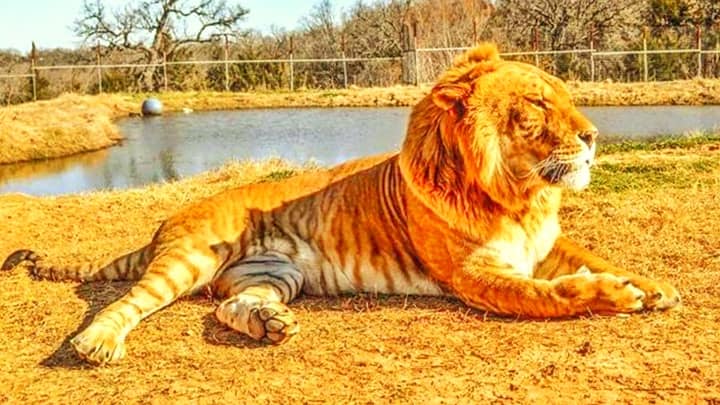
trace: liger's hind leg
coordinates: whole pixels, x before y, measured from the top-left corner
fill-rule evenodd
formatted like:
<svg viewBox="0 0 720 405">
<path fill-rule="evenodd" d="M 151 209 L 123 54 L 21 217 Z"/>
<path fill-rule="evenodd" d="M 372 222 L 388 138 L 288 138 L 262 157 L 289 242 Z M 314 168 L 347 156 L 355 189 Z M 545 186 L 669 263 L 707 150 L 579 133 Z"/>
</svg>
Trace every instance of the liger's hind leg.
<svg viewBox="0 0 720 405">
<path fill-rule="evenodd" d="M 297 296 L 301 291 L 304 279 L 302 273 L 290 262 L 271 256 L 255 256 L 246 259 L 225 270 L 215 283 L 216 293 L 225 299 L 218 307 L 215 313 L 218 320 L 230 327 L 257 340 L 268 340 L 273 343 L 278 344 L 286 342 L 299 332 L 299 326 L 292 311 L 285 305 Z"/>
<path fill-rule="evenodd" d="M 100 364 L 117 361 L 125 355 L 125 339 L 128 333 L 143 319 L 173 302 L 180 297 L 207 283 L 213 276 L 220 262 L 210 249 L 206 251 L 184 247 L 176 247 L 166 250 L 151 260 L 144 275 L 130 290 L 127 294 L 98 313 L 88 327 L 72 339 L 71 343 L 79 355 L 91 363 Z"/>
</svg>

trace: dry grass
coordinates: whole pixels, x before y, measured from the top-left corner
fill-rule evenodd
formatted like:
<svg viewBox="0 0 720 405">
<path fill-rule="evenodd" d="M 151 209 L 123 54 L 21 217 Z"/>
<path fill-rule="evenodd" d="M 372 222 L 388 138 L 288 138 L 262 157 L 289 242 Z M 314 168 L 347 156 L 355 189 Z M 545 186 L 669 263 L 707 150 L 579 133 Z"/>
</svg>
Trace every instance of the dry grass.
<svg viewBox="0 0 720 405">
<path fill-rule="evenodd" d="M 64 95 L 56 99 L 0 108 L 0 164 L 37 160 L 70 155 L 108 147 L 118 142 L 121 138 L 117 128 L 113 123 L 113 119 L 127 114 L 126 105 L 121 97 L 111 95 L 100 97 L 69 95 Z"/>
<path fill-rule="evenodd" d="M 332 90 L 303 90 L 295 92 L 267 92 L 245 93 L 200 92 L 149 94 L 127 94 L 90 96 L 64 95 L 56 99 L 0 108 L 0 164 L 37 160 L 65 156 L 107 147 L 120 141 L 120 135 L 111 120 L 139 113 L 140 102 L 148 96 L 157 96 L 164 102 L 166 111 L 177 112 L 187 108 L 194 110 L 214 110 L 275 107 L 365 107 L 412 106 L 428 91 L 429 87 L 396 86 L 387 88 L 359 88 Z M 683 104 L 720 104 L 720 80 L 693 80 L 658 83 L 596 83 L 574 82 L 568 83 L 579 105 L 660 105 Z"/>
<path fill-rule="evenodd" d="M 649 105 L 715 105 L 720 104 L 720 79 L 696 79 L 692 80 L 681 80 L 665 82 L 631 83 L 591 82 L 572 82 L 568 83 L 570 90 L 574 97 L 576 104 L 584 106 L 626 106 Z"/>
<path fill-rule="evenodd" d="M 299 90 L 294 92 L 284 91 L 241 93 L 211 92 L 172 92 L 156 94 L 135 94 L 127 96 L 138 104 L 146 97 L 151 96 L 160 98 L 168 111 L 179 111 L 186 107 L 195 110 L 221 110 L 251 108 L 278 108 L 335 107 L 389 107 L 414 105 L 421 97 L 429 91 L 429 87 L 396 86 L 385 88 L 360 88 L 325 90 Z"/>
<path fill-rule="evenodd" d="M 622 266 L 674 282 L 685 298 L 682 308 L 670 312 L 642 314 L 627 318 L 590 316 L 572 321 L 540 322 L 500 319 L 469 309 L 452 299 L 370 296 L 317 299 L 302 298 L 293 305 L 303 329 L 297 339 L 282 347 L 261 346 L 220 326 L 212 317 L 213 304 L 203 297 L 185 299 L 140 324 L 128 339 L 129 357 L 115 367 L 89 368 L 77 360 L 66 342 L 100 308 L 127 290 L 127 283 L 88 284 L 37 282 L 21 271 L 0 275 L 4 287 L 0 296 L 0 402 L 92 402 L 107 403 L 189 401 L 204 403 L 237 401 L 257 403 L 419 403 L 545 402 L 560 403 L 636 402 L 691 403 L 720 400 L 720 304 L 720 215 L 716 215 L 720 200 L 720 144 L 710 141 L 681 148 L 618 152 L 601 156 L 594 185 L 589 191 L 568 196 L 562 216 L 566 233 Z M 145 243 L 161 220 L 185 204 L 231 186 L 282 177 L 299 170 L 276 161 L 262 164 L 231 164 L 219 170 L 182 181 L 143 189 L 70 196 L 36 198 L 17 195 L 0 195 L 0 217 L 5 225 L 0 243 L 0 258 L 19 247 L 30 247 L 46 253 L 59 263 L 110 257 Z M 647 182 L 647 172 L 661 175 L 666 182 Z"/>
<path fill-rule="evenodd" d="M 281 91 L 248 93 L 197 92 L 127 95 L 139 105 L 141 100 L 150 95 L 161 98 L 169 111 L 179 111 L 184 107 L 196 110 L 208 110 L 275 107 L 378 107 L 411 106 L 417 103 L 430 89 L 430 85 L 416 86 L 398 86 L 386 88 L 361 88 L 326 90 L 302 90 L 294 92 Z M 578 105 L 589 106 L 670 105 L 701 105 L 720 104 L 720 79 L 697 79 L 667 82 L 633 83 L 587 82 L 569 82 L 568 85 Z"/>
</svg>

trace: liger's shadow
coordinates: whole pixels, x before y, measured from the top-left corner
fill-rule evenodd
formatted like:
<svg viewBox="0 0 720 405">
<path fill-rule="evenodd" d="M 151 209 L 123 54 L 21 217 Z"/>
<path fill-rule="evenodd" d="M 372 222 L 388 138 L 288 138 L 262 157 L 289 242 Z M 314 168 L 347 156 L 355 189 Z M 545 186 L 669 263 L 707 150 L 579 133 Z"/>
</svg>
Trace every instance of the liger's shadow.
<svg viewBox="0 0 720 405">
<path fill-rule="evenodd" d="M 380 308 L 395 308 L 407 310 L 419 309 L 426 310 L 436 310 L 446 312 L 469 312 L 480 318 L 485 318 L 486 314 L 470 309 L 460 302 L 452 298 L 388 296 L 381 296 L 370 294 L 362 294 L 351 296 L 325 297 L 300 297 L 289 306 L 301 306 L 308 311 L 332 311 L 363 312 Z M 87 327 L 98 312 L 127 293 L 132 286 L 133 282 L 96 282 L 79 284 L 75 288 L 76 295 L 88 304 L 82 320 L 75 330 L 66 336 L 54 352 L 40 363 L 43 367 L 54 368 L 79 369 L 93 367 L 78 357 L 70 343 L 71 339 Z M 205 341 L 212 345 L 231 346 L 248 349 L 265 347 L 268 343 L 257 341 L 228 328 L 216 319 L 214 313 L 215 305 L 210 305 L 211 310 L 202 317 L 203 329 L 202 336 Z M 212 299 L 204 294 L 181 298 L 185 301 L 196 302 L 205 310 Z M 161 311 L 173 311 L 173 305 L 171 305 Z M 500 322 L 503 318 L 492 317 Z"/>
<path fill-rule="evenodd" d="M 95 315 L 106 306 L 119 298 L 128 292 L 133 283 L 123 282 L 114 282 L 112 283 L 96 283 L 78 284 L 75 288 L 75 292 L 77 296 L 87 302 L 88 306 L 83 316 L 82 321 L 74 331 L 67 336 L 51 355 L 44 359 L 40 364 L 43 366 L 53 368 L 69 368 L 73 369 L 91 367 L 88 363 L 78 357 L 70 344 L 70 340 L 89 325 Z"/>
<path fill-rule="evenodd" d="M 80 298 L 85 301 L 88 305 L 81 322 L 74 331 L 67 335 L 53 353 L 40 363 L 43 367 L 76 369 L 93 367 L 77 356 L 70 342 L 73 337 L 89 326 L 95 315 L 108 305 L 117 300 L 127 293 L 134 283 L 130 282 L 97 282 L 78 284 L 73 292 Z M 216 320 L 212 311 L 203 317 L 203 338 L 211 344 L 230 345 L 250 348 L 264 346 L 262 342 L 257 342 L 227 328 Z M 212 298 L 202 295 L 195 295 L 182 298 L 182 300 L 206 304 Z M 170 305 L 162 311 L 172 311 L 174 305 Z M 202 305 L 204 309 L 208 305 Z"/>
</svg>

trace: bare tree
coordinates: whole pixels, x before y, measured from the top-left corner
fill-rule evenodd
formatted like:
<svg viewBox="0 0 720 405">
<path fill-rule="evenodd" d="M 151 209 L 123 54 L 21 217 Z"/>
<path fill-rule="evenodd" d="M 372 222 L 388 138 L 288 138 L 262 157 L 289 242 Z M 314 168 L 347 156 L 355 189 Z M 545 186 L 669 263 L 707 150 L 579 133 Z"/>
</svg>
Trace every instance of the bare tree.
<svg viewBox="0 0 720 405">
<path fill-rule="evenodd" d="M 698 39 L 702 40 L 704 47 L 715 47 L 720 46 L 720 33 L 717 29 L 720 22 L 720 3 L 716 0 L 648 0 L 648 6 L 646 19 L 649 30 L 649 45 L 653 48 L 693 48 L 697 46 Z M 666 80 L 679 76 L 685 78 L 694 77 L 698 71 L 697 60 L 694 56 L 678 54 L 660 55 L 653 58 L 653 64 L 651 70 L 655 79 Z M 704 68 L 706 72 L 714 72 L 718 71 L 720 60 L 715 55 L 704 58 Z M 696 36 L 701 33 L 700 39 Z"/>
<path fill-rule="evenodd" d="M 229 5 L 226 0 L 146 0 L 129 2 L 121 8 L 109 11 L 101 1 L 85 0 L 83 4 L 82 16 L 75 21 L 74 32 L 83 38 L 86 44 L 100 45 L 111 51 L 118 49 L 139 51 L 143 57 L 146 64 L 159 64 L 165 54 L 170 58 L 184 46 L 210 42 L 221 36 L 238 36 L 239 24 L 249 11 L 239 5 Z M 140 84 L 146 89 L 153 89 L 155 68 L 150 66 L 139 71 Z"/>
<path fill-rule="evenodd" d="M 549 49 L 562 49 L 581 48 L 588 45 L 591 33 L 601 38 L 610 38 L 618 32 L 642 24 L 642 16 L 646 6 L 646 2 L 634 0 L 497 0 L 497 18 L 516 44 L 529 45 L 533 39 L 533 30 L 538 29 L 546 35 L 544 46 Z"/>
<path fill-rule="evenodd" d="M 487 39 L 484 33 L 487 21 L 493 13 L 494 8 L 491 2 L 484 0 L 419 0 L 412 3 L 414 18 L 418 25 L 418 41 L 420 47 L 458 47 L 467 46 L 483 38 Z"/>
<path fill-rule="evenodd" d="M 711 26 L 720 23 L 720 3 L 716 0 L 648 0 L 648 14 L 647 19 L 649 24 L 654 27 L 675 27 L 685 25 L 698 25 Z"/>
<path fill-rule="evenodd" d="M 705 25 L 710 26 L 720 24 L 720 3 L 716 0 L 698 0 Z"/>
<path fill-rule="evenodd" d="M 314 5 L 312 11 L 301 20 L 304 40 L 302 44 L 297 44 L 302 48 L 301 51 L 307 55 L 315 55 L 315 57 L 337 57 L 341 49 L 339 23 L 335 16 L 335 11 L 330 0 L 321 0 Z"/>
<path fill-rule="evenodd" d="M 376 57 L 398 56 L 403 52 L 402 35 L 403 25 L 409 21 L 412 0 L 377 0 L 372 4 L 361 1 L 356 2 L 344 16 L 343 31 L 347 45 L 345 50 L 355 56 Z"/>
<path fill-rule="evenodd" d="M 560 50 L 588 48 L 592 39 L 596 47 L 620 46 L 624 47 L 641 37 L 641 28 L 644 22 L 643 17 L 648 1 L 626 0 L 500 0 L 496 2 L 497 11 L 491 22 L 502 31 L 509 44 L 516 49 L 532 49 L 536 44 L 545 49 Z M 587 69 L 585 61 L 579 59 L 574 55 L 558 55 L 553 57 L 551 63 L 545 67 L 566 78 L 576 78 L 580 70 Z"/>
</svg>

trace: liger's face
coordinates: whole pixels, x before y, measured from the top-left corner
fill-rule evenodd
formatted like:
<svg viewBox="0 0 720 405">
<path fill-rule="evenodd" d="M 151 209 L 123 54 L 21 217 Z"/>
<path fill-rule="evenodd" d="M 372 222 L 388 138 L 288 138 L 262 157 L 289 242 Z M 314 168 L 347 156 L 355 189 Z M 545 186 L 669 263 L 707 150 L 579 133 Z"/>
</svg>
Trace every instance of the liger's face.
<svg viewBox="0 0 720 405">
<path fill-rule="evenodd" d="M 474 105 L 495 122 L 505 166 L 516 179 L 561 185 L 577 190 L 587 187 L 590 180 L 590 169 L 595 153 L 597 129 L 574 105 L 563 81 L 533 66 L 516 62 L 498 61 L 495 69 L 477 78 L 473 84 L 473 93 L 468 101 L 470 106 Z"/>
</svg>

